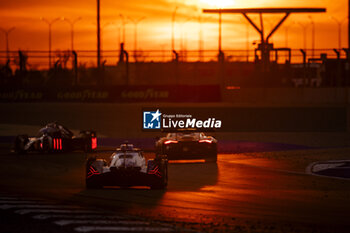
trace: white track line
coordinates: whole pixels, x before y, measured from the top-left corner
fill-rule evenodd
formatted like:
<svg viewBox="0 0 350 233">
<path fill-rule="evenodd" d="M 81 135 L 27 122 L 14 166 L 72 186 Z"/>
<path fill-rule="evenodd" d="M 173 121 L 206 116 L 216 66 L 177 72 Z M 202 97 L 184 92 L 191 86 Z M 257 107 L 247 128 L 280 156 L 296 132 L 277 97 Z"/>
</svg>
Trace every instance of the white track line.
<svg viewBox="0 0 350 233">
<path fill-rule="evenodd" d="M 23 215 L 26 214 L 36 213 L 40 213 L 63 214 L 87 214 L 91 213 L 92 214 L 96 214 L 101 213 L 101 212 L 85 210 L 62 210 L 40 209 L 19 209 L 21 210 L 16 210 L 15 213 Z"/>
<path fill-rule="evenodd" d="M 336 168 L 337 168 L 346 164 L 347 163 L 334 163 L 330 164 L 315 164 L 312 169 L 312 172 L 315 173 L 329 169 Z"/>
<path fill-rule="evenodd" d="M 116 225 L 116 224 L 120 225 L 124 225 L 141 226 L 139 225 L 147 226 L 151 224 L 148 222 L 141 221 L 123 220 L 118 221 L 118 220 L 76 220 L 57 220 L 59 221 L 54 221 L 55 224 L 61 226 L 63 226 L 75 224 L 81 224 L 100 225 L 107 225 L 105 224 L 112 225 Z"/>
<path fill-rule="evenodd" d="M 350 161 L 350 160 L 331 160 L 327 161 L 317 161 L 310 164 L 306 167 L 305 172 L 307 174 L 320 177 L 336 179 L 341 180 L 349 180 L 349 178 L 347 178 L 331 176 L 321 175 L 316 173 L 315 174 L 313 170 L 314 166 L 321 164 L 326 164 L 328 163 L 332 164 L 337 163 L 349 163 Z"/>
<path fill-rule="evenodd" d="M 75 231 L 80 232 L 86 232 L 99 231 L 118 232 L 173 232 L 176 230 L 172 228 L 162 227 L 121 227 L 115 226 L 117 227 L 109 226 L 81 226 L 79 227 L 74 228 Z"/>
<path fill-rule="evenodd" d="M 126 217 L 118 216 L 99 215 L 72 215 L 64 214 L 66 215 L 60 214 L 40 214 L 32 217 L 34 219 L 44 220 L 52 218 L 69 219 L 108 219 L 112 219 L 117 220 L 122 219 L 126 219 Z"/>
</svg>

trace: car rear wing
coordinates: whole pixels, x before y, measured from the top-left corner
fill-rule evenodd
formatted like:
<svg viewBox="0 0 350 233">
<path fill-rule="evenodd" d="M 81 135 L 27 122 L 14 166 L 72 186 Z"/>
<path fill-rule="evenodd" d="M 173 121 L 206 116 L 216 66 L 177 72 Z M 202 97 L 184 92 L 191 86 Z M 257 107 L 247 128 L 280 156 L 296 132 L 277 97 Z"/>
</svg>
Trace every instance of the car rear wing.
<svg viewBox="0 0 350 233">
<path fill-rule="evenodd" d="M 216 132 L 216 130 L 212 128 L 172 128 L 170 129 L 166 128 L 164 129 L 165 128 L 161 129 L 161 132 L 168 133 L 183 133 L 200 132 Z"/>
</svg>

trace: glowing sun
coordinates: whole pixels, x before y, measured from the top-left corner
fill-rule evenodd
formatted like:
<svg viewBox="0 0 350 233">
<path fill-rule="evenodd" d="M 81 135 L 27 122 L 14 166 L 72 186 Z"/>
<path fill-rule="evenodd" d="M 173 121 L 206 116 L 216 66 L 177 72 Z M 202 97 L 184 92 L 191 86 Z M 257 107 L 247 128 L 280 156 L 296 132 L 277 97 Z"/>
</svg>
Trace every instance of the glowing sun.
<svg viewBox="0 0 350 233">
<path fill-rule="evenodd" d="M 227 7 L 231 7 L 235 5 L 236 1 L 234 0 L 200 0 L 202 3 L 212 7 L 223 8 Z"/>
</svg>

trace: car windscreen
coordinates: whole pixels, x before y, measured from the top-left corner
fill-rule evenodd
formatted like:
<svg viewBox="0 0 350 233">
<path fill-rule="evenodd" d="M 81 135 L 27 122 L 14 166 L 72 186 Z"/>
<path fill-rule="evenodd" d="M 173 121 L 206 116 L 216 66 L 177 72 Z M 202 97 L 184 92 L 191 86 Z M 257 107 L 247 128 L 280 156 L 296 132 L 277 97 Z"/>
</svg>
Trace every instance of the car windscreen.
<svg viewBox="0 0 350 233">
<path fill-rule="evenodd" d="M 176 139 L 187 139 L 185 138 L 192 139 L 196 139 L 196 140 L 200 138 L 200 134 L 199 133 L 195 133 L 191 132 L 193 133 L 177 133 L 176 135 Z"/>
<path fill-rule="evenodd" d="M 140 156 L 141 158 L 141 154 L 137 152 L 127 152 L 125 153 L 118 153 L 117 155 L 120 159 L 125 158 L 133 158 L 135 156 Z"/>
<path fill-rule="evenodd" d="M 39 137 L 41 137 L 43 135 L 53 135 L 55 133 L 59 132 L 57 129 L 49 127 L 45 127 L 41 129 L 40 129 L 37 135 Z"/>
</svg>

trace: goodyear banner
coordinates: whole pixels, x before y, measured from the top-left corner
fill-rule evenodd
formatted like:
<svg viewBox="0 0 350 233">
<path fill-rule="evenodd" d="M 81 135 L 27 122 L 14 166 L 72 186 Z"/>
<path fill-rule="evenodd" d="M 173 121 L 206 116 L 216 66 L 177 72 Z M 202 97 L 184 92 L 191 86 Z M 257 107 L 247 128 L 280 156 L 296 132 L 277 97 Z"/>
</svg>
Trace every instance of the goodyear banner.
<svg viewBox="0 0 350 233">
<path fill-rule="evenodd" d="M 49 89 L 21 88 L 17 89 L 13 88 L 7 89 L 6 88 L 0 89 L 0 102 L 221 102 L 220 86 L 216 85 L 211 85 L 189 86 L 185 85 L 177 86 L 172 86 L 168 85 L 166 86 L 116 86 L 105 88 L 80 87 L 63 89 Z"/>
</svg>

